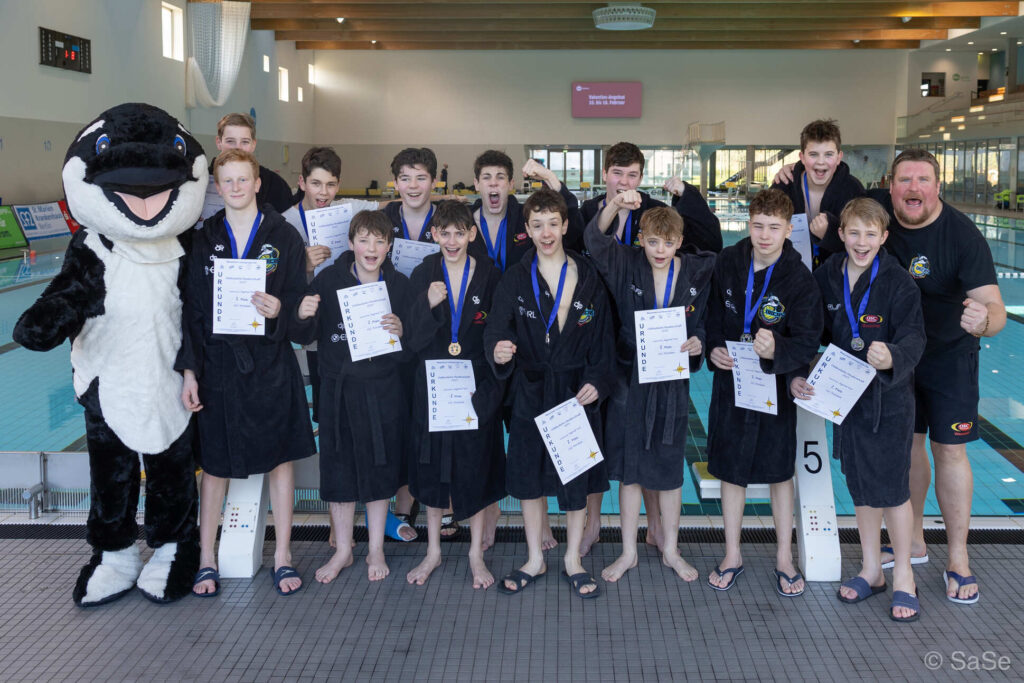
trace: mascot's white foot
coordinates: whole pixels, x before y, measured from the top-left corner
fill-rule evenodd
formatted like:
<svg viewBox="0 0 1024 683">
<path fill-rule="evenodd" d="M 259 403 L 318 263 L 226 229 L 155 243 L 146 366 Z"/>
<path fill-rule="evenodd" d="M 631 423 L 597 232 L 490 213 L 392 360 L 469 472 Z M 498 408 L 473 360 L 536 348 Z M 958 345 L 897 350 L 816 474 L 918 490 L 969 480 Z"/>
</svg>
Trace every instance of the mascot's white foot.
<svg viewBox="0 0 1024 683">
<path fill-rule="evenodd" d="M 92 559 L 81 571 L 73 593 L 74 602 L 81 607 L 90 607 L 105 604 L 124 596 L 134 587 L 142 569 L 142 565 L 137 545 L 133 544 L 123 550 L 113 551 L 104 551 L 94 550 Z"/>
<path fill-rule="evenodd" d="M 137 587 L 146 598 L 156 603 L 169 603 L 190 594 L 194 577 L 198 569 L 198 550 L 193 543 L 167 543 L 154 550 L 153 555 L 146 564 L 137 580 Z"/>
</svg>

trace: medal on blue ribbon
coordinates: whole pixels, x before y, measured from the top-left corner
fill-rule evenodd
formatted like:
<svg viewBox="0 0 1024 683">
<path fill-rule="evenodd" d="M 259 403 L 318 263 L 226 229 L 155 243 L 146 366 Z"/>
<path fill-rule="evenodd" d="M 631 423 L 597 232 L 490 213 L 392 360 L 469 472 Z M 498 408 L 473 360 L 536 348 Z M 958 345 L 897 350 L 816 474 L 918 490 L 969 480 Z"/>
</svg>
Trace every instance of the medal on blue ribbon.
<svg viewBox="0 0 1024 683">
<path fill-rule="evenodd" d="M 856 316 L 852 310 L 850 286 L 848 271 L 848 258 L 844 270 L 844 283 L 843 287 L 844 297 L 844 308 L 852 331 L 851 349 L 858 352 L 865 348 L 865 343 L 859 333 L 859 320 L 866 310 L 872 285 L 877 275 L 879 266 L 879 258 L 876 254 L 873 262 L 868 286 L 860 302 Z"/>
<path fill-rule="evenodd" d="M 498 266 L 499 270 L 504 271 L 505 267 L 504 263 L 505 255 L 506 242 L 505 238 L 507 226 L 507 215 L 503 217 L 500 223 L 498 231 L 493 243 L 489 236 L 488 227 L 482 206 L 480 209 L 480 225 L 484 238 L 489 257 Z"/>
<path fill-rule="evenodd" d="M 670 265 L 665 288 L 663 302 L 660 308 L 667 308 L 670 302 L 674 275 L 674 256 L 670 261 Z M 655 309 L 659 308 L 657 302 L 657 298 L 655 298 Z"/>
<path fill-rule="evenodd" d="M 551 311 L 545 326 L 545 344 L 550 344 L 550 330 L 556 320 L 567 274 L 568 258 L 568 256 L 562 266 L 556 293 Z M 541 307 L 540 296 L 540 291 L 537 272 L 538 272 L 538 259 L 535 254 L 531 267 L 532 285 L 539 316 L 543 315 Z"/>
<path fill-rule="evenodd" d="M 433 204 L 430 204 L 430 208 L 422 224 L 420 236 L 421 240 L 425 231 L 427 231 L 434 209 Z M 400 215 L 404 239 L 411 240 L 409 229 L 404 216 L 404 211 L 403 212 L 400 207 Z M 481 218 L 483 221 L 482 208 L 481 210 Z"/>
<path fill-rule="evenodd" d="M 453 292 L 446 263 L 442 260 L 442 267 L 451 313 L 451 342 L 448 348 L 450 356 L 457 356 L 461 354 L 461 346 L 458 341 L 458 332 L 464 306 L 465 295 L 469 277 L 470 263 L 467 256 L 464 265 L 462 279 L 459 294 L 457 298 L 453 296 Z"/>
</svg>

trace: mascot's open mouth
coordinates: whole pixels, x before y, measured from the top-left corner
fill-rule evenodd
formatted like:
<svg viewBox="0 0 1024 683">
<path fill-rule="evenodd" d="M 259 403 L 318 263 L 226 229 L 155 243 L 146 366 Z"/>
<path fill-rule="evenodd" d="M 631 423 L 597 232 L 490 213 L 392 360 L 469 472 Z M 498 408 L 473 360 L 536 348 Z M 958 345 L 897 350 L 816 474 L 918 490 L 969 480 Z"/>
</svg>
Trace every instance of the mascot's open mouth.
<svg viewBox="0 0 1024 683">
<path fill-rule="evenodd" d="M 98 174 L 91 181 L 101 188 L 108 200 L 118 208 L 125 216 L 138 225 L 150 227 L 158 223 L 174 204 L 180 186 L 186 179 L 180 171 L 163 168 L 121 168 Z"/>
<path fill-rule="evenodd" d="M 173 190 L 166 190 L 157 194 L 145 198 L 121 192 L 114 192 L 122 201 L 133 214 L 143 221 L 149 221 L 158 216 L 168 204 Z"/>
</svg>

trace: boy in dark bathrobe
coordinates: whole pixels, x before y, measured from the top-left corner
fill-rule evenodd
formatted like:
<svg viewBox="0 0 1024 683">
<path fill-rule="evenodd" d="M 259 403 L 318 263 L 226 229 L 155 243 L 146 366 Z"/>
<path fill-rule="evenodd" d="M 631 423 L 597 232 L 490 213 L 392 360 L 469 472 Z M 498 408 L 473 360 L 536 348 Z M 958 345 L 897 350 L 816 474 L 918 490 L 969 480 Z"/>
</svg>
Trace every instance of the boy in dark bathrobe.
<svg viewBox="0 0 1024 683">
<path fill-rule="evenodd" d="M 839 458 L 856 511 L 863 556 L 861 573 L 843 584 L 838 599 L 849 604 L 886 590 L 878 543 L 883 513 L 896 560 L 893 573 L 894 593 L 890 617 L 898 622 L 918 620 L 919 608 L 910 558 L 913 520 L 909 483 L 914 424 L 913 374 L 926 342 L 919 290 L 909 273 L 881 247 L 887 237 L 888 214 L 885 208 L 869 198 L 853 199 L 842 212 L 839 236 L 847 246 L 845 254 L 835 254 L 813 274 L 822 292 L 824 320 L 823 344 L 833 344 L 875 367 L 878 373 L 841 425 L 834 427 L 833 456 Z M 802 376 L 792 380 L 792 394 L 798 399 L 807 399 L 815 392 Z"/>
<path fill-rule="evenodd" d="M 341 289 L 381 281 L 386 284 L 392 312 L 381 319 L 381 327 L 401 339 L 406 311 L 412 295 L 407 278 L 396 271 L 387 257 L 392 241 L 391 224 L 380 211 L 361 211 L 352 218 L 349 229 L 349 248 L 315 278 L 294 314 L 300 342 L 317 340 L 321 381 L 320 416 L 320 497 L 329 503 L 337 538 L 336 553 L 316 574 L 317 581 L 328 583 L 353 561 L 351 544 L 356 500 L 365 504 L 369 542 L 367 559 L 369 581 L 381 580 L 390 573 L 384 557 L 383 542 L 389 500 L 404 482 L 407 431 L 400 428 L 408 419 L 408 399 L 400 373 L 407 350 L 352 361 L 337 292 Z"/>
<path fill-rule="evenodd" d="M 467 253 L 477 230 L 467 206 L 455 201 L 442 201 L 434 212 L 430 229 L 442 252 L 428 256 L 414 271 L 410 282 L 415 296 L 409 315 L 407 342 L 409 350 L 418 354 L 414 380 L 412 451 L 409 460 L 409 488 L 414 497 L 427 506 L 428 544 L 425 560 L 407 575 L 408 582 L 422 585 L 441 562 L 441 534 L 443 513 L 450 507 L 455 520 L 469 519 L 471 532 L 469 555 L 474 588 L 487 588 L 495 582 L 483 559 L 486 508 L 505 496 L 505 463 L 501 413 L 505 383 L 494 376 L 484 355 L 483 335 L 494 291 L 502 274 L 487 259 L 477 260 Z M 471 399 L 477 419 L 471 430 L 430 432 L 429 407 L 426 361 L 438 359 L 471 361 L 476 388 Z"/>
<path fill-rule="evenodd" d="M 838 235 L 839 217 L 844 206 L 852 199 L 866 195 L 864 188 L 858 179 L 851 174 L 849 167 L 842 159 L 840 128 L 832 119 L 813 121 L 805 126 L 800 135 L 801 149 L 798 162 L 790 170 L 792 181 L 777 180 L 772 187 L 784 191 L 794 204 L 794 213 L 806 213 L 811 236 L 812 260 L 815 270 L 834 253 L 845 253 L 843 243 Z"/>
<path fill-rule="evenodd" d="M 511 193 L 513 189 L 513 163 L 508 154 L 495 150 L 487 150 L 476 158 L 474 165 L 474 186 L 481 197 L 472 205 L 473 217 L 479 231 L 475 241 L 481 242 L 494 264 L 503 272 L 520 261 L 534 247 L 525 226 L 525 209 Z M 525 179 L 539 181 L 562 197 L 568 208 L 568 228 L 564 241 L 566 248 L 577 248 L 581 243 L 584 224 L 577 199 L 553 173 L 535 160 L 529 159 L 522 170 Z"/>
<path fill-rule="evenodd" d="M 510 267 L 499 283 L 484 336 L 485 350 L 496 375 L 503 380 L 511 377 L 510 394 L 512 403 L 505 485 L 509 494 L 521 500 L 529 557 L 525 565 L 507 575 L 499 585 L 500 593 L 519 593 L 546 570 L 542 548 L 546 496 L 557 496 L 560 508 L 566 511 L 567 542 L 564 561 L 566 574 L 579 597 L 596 597 L 600 590 L 596 582 L 582 567 L 579 550 L 586 519 L 587 495 L 608 490 L 606 466 L 602 461 L 563 486 L 533 418 L 573 397 L 583 405 L 599 444 L 601 440 L 599 401 L 609 394 L 614 352 L 610 308 L 605 288 L 597 271 L 576 253 L 564 251 L 562 239 L 568 229 L 568 209 L 558 193 L 544 188 L 532 195 L 523 206 L 530 238 L 535 246 L 521 261 Z"/>
<path fill-rule="evenodd" d="M 708 472 L 721 480 L 721 497 L 727 554 L 711 573 L 707 582 L 716 590 L 729 590 L 743 569 L 739 540 L 748 483 L 770 483 L 772 510 L 777 533 L 776 592 L 787 597 L 801 595 L 805 581 L 792 562 L 791 533 L 793 524 L 796 406 L 786 397 L 792 373 L 804 371 L 818 349 L 822 326 L 821 298 L 816 283 L 788 238 L 791 233 L 792 202 L 781 190 L 771 189 L 759 192 L 750 203 L 749 237 L 723 250 L 717 259 L 706 327 L 710 366 L 714 373 L 712 396 L 708 419 Z M 763 372 L 776 376 L 777 416 L 735 406 L 731 358 L 726 348 L 726 340 L 751 342 Z"/>
<path fill-rule="evenodd" d="M 685 453 L 689 399 L 689 379 L 639 384 L 635 323 L 636 311 L 680 306 L 686 313 L 687 339 L 680 350 L 690 353 L 690 371 L 700 368 L 704 339 L 704 317 L 715 260 L 713 252 L 677 251 L 684 238 L 683 219 L 669 207 L 656 207 L 642 215 L 639 235 L 641 250 L 618 242 L 614 235 L 604 234 L 620 210 L 638 208 L 641 198 L 635 189 L 616 194 L 585 230 L 585 242 L 591 257 L 611 291 L 620 322 L 615 383 L 607 411 L 605 450 L 610 479 L 621 482 L 619 493 L 623 549 L 619 558 L 601 573 L 606 581 L 616 581 L 637 563 L 637 531 L 641 500 L 641 487 L 655 492 L 665 530 L 670 530 L 661 546 L 663 562 L 687 582 L 697 578 L 697 571 L 680 557 L 674 531 L 678 528 L 682 485 L 686 466 Z"/>
<path fill-rule="evenodd" d="M 643 213 L 650 209 L 667 205 L 648 194 L 637 190 L 643 177 L 646 160 L 640 148 L 630 142 L 619 142 L 609 148 L 604 155 L 602 178 L 606 186 L 606 193 L 592 198 L 584 202 L 580 210 L 586 225 L 606 206 L 608 198 L 626 191 L 638 191 L 641 198 L 639 206 L 618 212 L 612 223 L 612 230 L 620 242 L 638 246 L 638 229 Z M 692 246 L 700 250 L 719 252 L 722 248 L 722 240 L 720 222 L 698 189 L 676 177 L 672 177 L 663 186 L 665 190 L 674 196 L 673 207 L 682 217 L 686 225 L 683 246 Z"/>
<path fill-rule="evenodd" d="M 193 591 L 198 595 L 215 595 L 219 589 L 214 548 L 228 480 L 267 472 L 276 533 L 274 584 L 283 596 L 296 592 L 303 583 L 291 565 L 290 544 L 294 490 L 293 461 L 312 455 L 316 450 L 300 371 L 290 341 L 298 341 L 289 316 L 306 286 L 304 244 L 289 224 L 268 204 L 261 214 L 256 205 L 259 165 L 249 152 L 230 148 L 214 161 L 215 182 L 226 206 L 193 232 L 184 300 L 184 338 L 175 367 L 184 373 L 183 401 L 186 408 L 197 413 L 200 460 L 203 471 L 200 515 L 201 568 Z M 266 291 L 252 294 L 255 310 L 265 317 L 264 336 L 228 335 L 213 332 L 214 260 L 218 258 L 252 258 L 266 262 Z"/>
</svg>

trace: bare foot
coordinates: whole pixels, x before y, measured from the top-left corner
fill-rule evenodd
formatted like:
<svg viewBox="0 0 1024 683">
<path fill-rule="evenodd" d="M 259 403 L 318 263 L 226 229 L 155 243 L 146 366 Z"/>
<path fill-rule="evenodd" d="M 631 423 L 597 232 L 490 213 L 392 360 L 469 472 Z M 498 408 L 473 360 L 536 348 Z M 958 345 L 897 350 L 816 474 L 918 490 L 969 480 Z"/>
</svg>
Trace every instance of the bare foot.
<svg viewBox="0 0 1024 683">
<path fill-rule="evenodd" d="M 660 535 L 659 530 L 648 527 L 645 536 L 645 543 L 650 546 L 660 549 Z"/>
<path fill-rule="evenodd" d="M 584 531 L 584 535 L 581 541 L 580 552 L 580 558 L 585 557 L 590 551 L 593 545 L 599 542 L 600 528 L 598 524 L 595 529 L 590 529 L 589 527 Z"/>
<path fill-rule="evenodd" d="M 428 552 L 424 560 L 407 574 L 407 582 L 410 584 L 423 585 L 434 570 L 440 566 L 441 562 L 441 554 L 434 555 Z"/>
<path fill-rule="evenodd" d="M 386 562 L 383 550 L 374 551 L 372 550 L 368 552 L 366 560 L 368 567 L 368 579 L 371 581 L 377 581 L 382 580 L 388 576 L 390 571 Z"/>
<path fill-rule="evenodd" d="M 404 525 L 399 527 L 397 533 L 404 541 L 411 542 L 417 538 L 418 534 L 413 526 Z M 355 544 L 353 541 L 353 547 Z"/>
<path fill-rule="evenodd" d="M 559 544 L 554 538 L 552 530 L 548 527 L 547 527 L 542 537 L 542 550 L 546 551 L 554 548 Z"/>
<path fill-rule="evenodd" d="M 688 582 L 694 581 L 699 575 L 697 570 L 691 565 L 684 560 L 677 554 L 663 554 L 662 561 L 664 565 L 673 569 L 681 579 Z"/>
<path fill-rule="evenodd" d="M 925 546 L 919 546 L 912 545 L 911 550 L 911 559 L 919 561 L 928 556 L 927 547 Z M 883 566 L 894 562 L 895 558 L 894 554 L 887 550 L 883 550 L 880 554 L 880 561 Z"/>
<path fill-rule="evenodd" d="M 482 551 L 485 551 L 493 547 L 496 537 L 496 528 L 501 515 L 501 510 L 498 504 L 494 503 L 485 510 L 485 520 L 484 533 L 482 539 Z"/>
<path fill-rule="evenodd" d="M 616 582 L 629 570 L 636 567 L 638 563 L 638 559 L 636 553 L 632 553 L 628 555 L 624 552 L 617 560 L 603 570 L 601 574 L 602 579 L 608 582 Z"/>
<path fill-rule="evenodd" d="M 486 589 L 493 585 L 495 581 L 493 576 L 487 567 L 482 555 L 478 556 L 471 554 L 469 556 L 470 565 L 473 576 L 473 589 L 481 588 Z"/>
<path fill-rule="evenodd" d="M 350 549 L 345 551 L 338 550 L 327 563 L 316 571 L 315 577 L 318 582 L 326 584 L 331 582 L 339 575 L 341 571 L 349 566 L 353 563 L 353 556 Z"/>
</svg>

